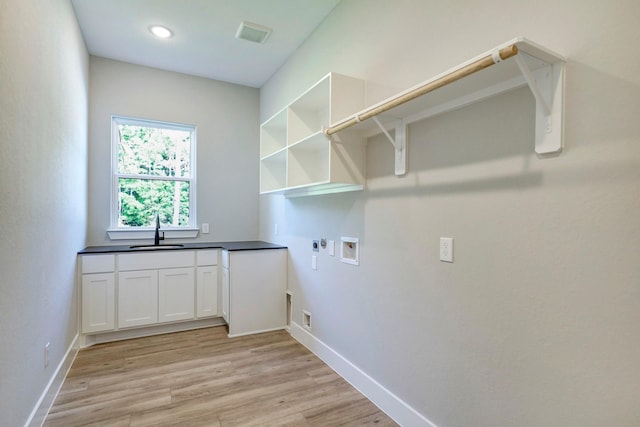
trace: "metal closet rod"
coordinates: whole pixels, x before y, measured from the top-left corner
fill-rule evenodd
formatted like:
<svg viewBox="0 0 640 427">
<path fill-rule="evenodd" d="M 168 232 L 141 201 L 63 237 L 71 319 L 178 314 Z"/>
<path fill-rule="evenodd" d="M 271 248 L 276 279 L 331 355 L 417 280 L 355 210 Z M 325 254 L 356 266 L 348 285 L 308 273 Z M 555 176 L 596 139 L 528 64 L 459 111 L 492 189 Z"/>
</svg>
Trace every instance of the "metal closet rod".
<svg viewBox="0 0 640 427">
<path fill-rule="evenodd" d="M 509 58 L 516 55 L 518 51 L 517 45 L 513 44 L 490 54 L 448 74 L 396 97 L 380 105 L 371 108 L 343 122 L 330 127 L 325 130 L 325 135 L 331 135 L 350 127 L 360 122 L 368 119 L 385 112 L 409 101 L 447 85 Z"/>
</svg>

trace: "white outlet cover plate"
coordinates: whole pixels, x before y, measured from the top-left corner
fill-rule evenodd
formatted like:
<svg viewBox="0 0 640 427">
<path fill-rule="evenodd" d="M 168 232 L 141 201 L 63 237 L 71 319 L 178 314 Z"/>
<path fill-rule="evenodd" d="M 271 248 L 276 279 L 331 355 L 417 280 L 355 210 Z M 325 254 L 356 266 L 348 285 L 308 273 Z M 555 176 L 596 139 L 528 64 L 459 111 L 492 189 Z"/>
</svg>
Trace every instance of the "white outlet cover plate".
<svg viewBox="0 0 640 427">
<path fill-rule="evenodd" d="M 453 262 L 453 238 L 441 237 L 440 240 L 440 260 L 446 262 Z"/>
</svg>

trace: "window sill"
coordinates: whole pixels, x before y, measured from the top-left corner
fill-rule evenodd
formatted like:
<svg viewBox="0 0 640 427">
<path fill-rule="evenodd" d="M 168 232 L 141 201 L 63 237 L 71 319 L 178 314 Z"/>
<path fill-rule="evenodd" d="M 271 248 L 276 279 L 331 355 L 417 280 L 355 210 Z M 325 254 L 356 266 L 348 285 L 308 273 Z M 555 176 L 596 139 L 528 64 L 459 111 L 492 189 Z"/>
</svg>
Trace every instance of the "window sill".
<svg viewBox="0 0 640 427">
<path fill-rule="evenodd" d="M 154 229 L 135 230 L 119 229 L 108 229 L 107 234 L 111 240 L 131 240 L 154 239 L 155 233 Z M 198 236 L 199 230 L 198 228 L 188 228 L 186 229 L 160 229 L 160 234 L 164 233 L 165 239 L 194 238 Z"/>
</svg>

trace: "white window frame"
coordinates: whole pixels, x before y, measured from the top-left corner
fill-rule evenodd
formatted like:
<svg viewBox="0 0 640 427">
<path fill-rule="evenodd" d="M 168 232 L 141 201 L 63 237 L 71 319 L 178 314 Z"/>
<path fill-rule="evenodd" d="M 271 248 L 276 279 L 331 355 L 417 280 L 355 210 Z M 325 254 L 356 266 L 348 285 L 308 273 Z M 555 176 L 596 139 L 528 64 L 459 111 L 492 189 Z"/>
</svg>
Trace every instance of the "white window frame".
<svg viewBox="0 0 640 427">
<path fill-rule="evenodd" d="M 190 178 L 168 178 L 172 180 L 177 180 L 189 182 L 189 198 L 190 202 L 189 211 L 189 225 L 181 227 L 162 226 L 161 230 L 164 234 L 165 239 L 178 238 L 193 238 L 198 236 L 198 230 L 196 218 L 196 175 L 196 149 L 197 127 L 193 125 L 115 115 L 111 116 L 111 186 L 110 209 L 110 227 L 106 230 L 110 240 L 141 239 L 154 239 L 155 227 L 118 227 L 119 207 L 119 177 L 141 178 L 137 175 L 119 174 L 117 169 L 118 165 L 119 124 L 125 124 L 139 126 L 159 127 L 171 129 L 191 131 L 190 168 Z M 166 180 L 168 177 L 144 176 L 144 179 L 151 179 Z"/>
</svg>

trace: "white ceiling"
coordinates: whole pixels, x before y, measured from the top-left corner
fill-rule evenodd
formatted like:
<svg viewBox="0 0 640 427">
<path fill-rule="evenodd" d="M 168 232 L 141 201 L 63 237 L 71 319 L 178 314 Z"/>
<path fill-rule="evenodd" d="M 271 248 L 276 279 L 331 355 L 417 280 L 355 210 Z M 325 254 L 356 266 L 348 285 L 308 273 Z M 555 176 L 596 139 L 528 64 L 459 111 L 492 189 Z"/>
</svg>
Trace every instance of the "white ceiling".
<svg viewBox="0 0 640 427">
<path fill-rule="evenodd" d="M 322 21 L 341 0 L 71 0 L 89 52 L 93 55 L 151 67 L 255 87 L 261 87 Z M 246 21 L 272 28 L 272 33 L 264 45 L 234 38 L 241 21 Z M 170 39 L 161 40 L 151 35 L 147 28 L 153 24 L 159 24 L 170 28 L 174 34 Z"/>
</svg>

